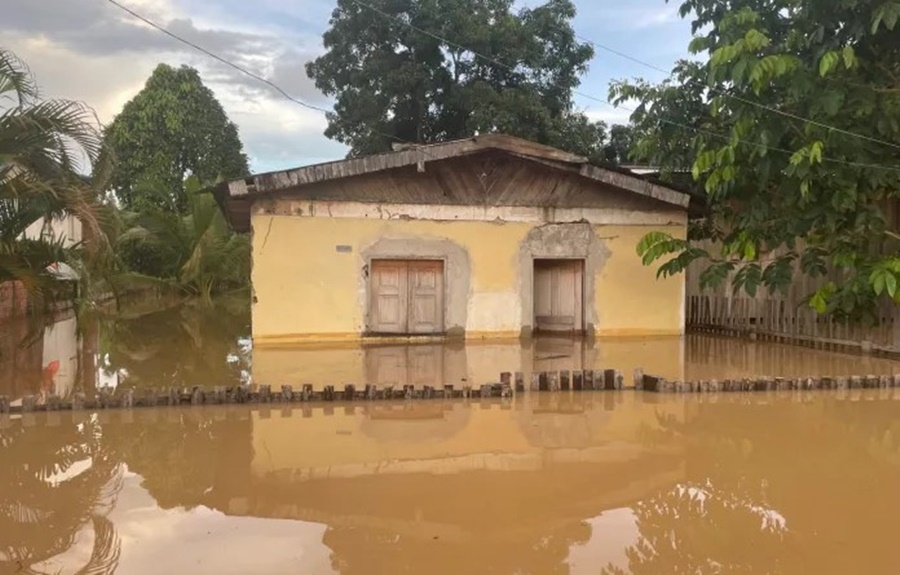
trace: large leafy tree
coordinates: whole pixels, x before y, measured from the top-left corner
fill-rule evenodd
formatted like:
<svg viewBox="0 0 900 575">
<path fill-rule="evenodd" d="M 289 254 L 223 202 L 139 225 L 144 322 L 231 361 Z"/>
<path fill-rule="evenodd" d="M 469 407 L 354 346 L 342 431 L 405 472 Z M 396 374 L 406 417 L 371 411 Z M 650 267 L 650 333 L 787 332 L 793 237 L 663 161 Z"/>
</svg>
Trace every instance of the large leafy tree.
<svg viewBox="0 0 900 575">
<path fill-rule="evenodd" d="M 307 65 L 307 73 L 324 93 L 335 98 L 334 112 L 329 114 L 326 135 L 350 146 L 352 156 L 388 150 L 395 141 L 424 142 L 465 137 L 489 131 L 501 131 L 597 158 L 603 158 L 604 125 L 591 122 L 573 108 L 572 93 L 593 54 L 591 46 L 577 42 L 571 24 L 576 11 L 571 0 L 551 0 L 540 6 L 513 11 L 514 0 L 339 0 L 324 38 L 326 53 Z"/>
<path fill-rule="evenodd" d="M 0 282 L 21 282 L 35 311 L 45 311 L 58 299 L 72 295 L 66 282 L 60 279 L 54 271 L 54 264 L 63 263 L 79 268 L 85 256 L 98 251 L 104 240 L 98 221 L 98 194 L 78 169 L 94 167 L 94 184 L 100 187 L 105 180 L 107 162 L 102 159 L 101 138 L 90 109 L 78 102 L 41 98 L 35 80 L 24 63 L 12 53 L 0 47 Z M 25 237 L 24 232 L 34 223 L 67 216 L 78 218 L 82 224 L 85 241 L 74 245 L 54 236 Z"/>
<path fill-rule="evenodd" d="M 188 176 L 194 175 L 205 181 L 243 177 L 248 174 L 248 164 L 235 124 L 231 122 L 211 90 L 203 84 L 198 71 L 185 65 L 177 69 L 161 63 L 154 71 L 143 88 L 126 106 L 107 128 L 105 138 L 117 161 L 112 182 L 117 196 L 127 209 L 140 209 L 148 204 L 180 212 L 188 210 L 189 202 L 182 184 Z M 140 192 L 140 186 L 164 187 L 172 191 L 167 198 L 150 197 Z"/>
<path fill-rule="evenodd" d="M 755 295 L 760 285 L 776 291 L 790 285 L 794 272 L 833 277 L 808 299 L 819 312 L 862 317 L 870 315 L 880 296 L 900 300 L 900 242 L 889 216 L 900 189 L 900 88 L 900 2 L 891 0 L 685 0 L 681 7 L 681 16 L 692 16 L 695 36 L 690 48 L 700 61 L 679 63 L 669 82 L 653 85 L 641 82 L 619 82 L 611 87 L 614 98 L 636 98 L 642 102 L 632 118 L 644 136 L 636 147 L 640 153 L 670 168 L 689 167 L 708 197 L 714 211 L 709 224 L 698 228 L 704 237 L 716 239 L 721 249 L 712 253 L 660 234 L 649 235 L 639 248 L 647 263 L 675 254 L 660 270 L 661 274 L 677 273 L 698 257 L 711 259 L 702 279 L 703 285 L 718 285 L 731 275 L 736 289 Z"/>
</svg>

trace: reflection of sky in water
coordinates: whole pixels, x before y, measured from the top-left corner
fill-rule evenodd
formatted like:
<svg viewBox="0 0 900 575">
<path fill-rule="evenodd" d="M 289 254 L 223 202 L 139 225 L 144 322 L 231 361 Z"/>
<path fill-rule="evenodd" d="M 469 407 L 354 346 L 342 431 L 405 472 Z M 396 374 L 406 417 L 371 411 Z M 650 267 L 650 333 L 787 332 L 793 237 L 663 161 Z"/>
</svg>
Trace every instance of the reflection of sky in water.
<svg viewBox="0 0 900 575">
<path fill-rule="evenodd" d="M 327 526 L 303 521 L 226 516 L 222 512 L 205 507 L 161 509 L 142 485 L 143 477 L 127 470 L 126 465 L 123 484 L 113 508 L 107 517 L 114 524 L 121 543 L 121 556 L 116 573 L 143 575 L 163 573 L 206 573 L 243 575 L 249 573 L 282 574 L 305 573 L 326 575 L 336 573 L 330 566 L 330 550 L 321 542 Z M 71 547 L 58 556 L 33 566 L 39 572 L 73 574 L 89 560 L 94 543 L 94 532 L 90 525 L 85 525 L 77 534 Z"/>
</svg>

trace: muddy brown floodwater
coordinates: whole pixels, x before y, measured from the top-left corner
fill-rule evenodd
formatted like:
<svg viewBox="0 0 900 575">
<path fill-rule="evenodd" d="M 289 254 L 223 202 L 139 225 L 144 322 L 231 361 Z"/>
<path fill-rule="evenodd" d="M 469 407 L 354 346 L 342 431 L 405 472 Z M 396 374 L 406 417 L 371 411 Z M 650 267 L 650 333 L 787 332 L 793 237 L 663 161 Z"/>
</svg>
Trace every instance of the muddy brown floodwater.
<svg viewBox="0 0 900 575">
<path fill-rule="evenodd" d="M 29 345 L 20 346 L 22 327 L 9 324 L 0 326 L 0 395 L 9 396 L 14 405 L 24 395 L 66 395 L 79 390 L 92 395 L 100 386 L 140 388 L 156 387 L 229 386 L 241 383 L 300 386 L 309 382 L 319 389 L 326 385 L 363 384 L 434 386 L 490 383 L 497 381 L 501 372 L 523 371 L 528 382 L 533 371 L 619 368 L 630 382 L 635 367 L 672 380 L 724 379 L 760 376 L 787 377 L 900 374 L 900 361 L 769 343 L 700 335 L 677 337 L 582 340 L 561 338 L 539 338 L 526 342 L 514 341 L 400 345 L 335 345 L 310 347 L 252 348 L 250 337 L 250 318 L 247 303 L 227 299 L 212 307 L 188 305 L 153 311 L 152 302 L 120 313 L 83 318 L 80 326 L 74 317 L 60 317 Z"/>
<path fill-rule="evenodd" d="M 244 406 L 28 414 L 0 419 L 0 573 L 380 574 L 616 574 L 707 573 L 798 574 L 896 573 L 900 552 L 896 539 L 900 518 L 900 390 L 864 391 L 841 395 L 823 392 L 803 395 L 652 396 L 631 392 L 570 395 L 526 394 L 506 403 L 498 401 L 310 405 L 252 410 Z"/>
</svg>

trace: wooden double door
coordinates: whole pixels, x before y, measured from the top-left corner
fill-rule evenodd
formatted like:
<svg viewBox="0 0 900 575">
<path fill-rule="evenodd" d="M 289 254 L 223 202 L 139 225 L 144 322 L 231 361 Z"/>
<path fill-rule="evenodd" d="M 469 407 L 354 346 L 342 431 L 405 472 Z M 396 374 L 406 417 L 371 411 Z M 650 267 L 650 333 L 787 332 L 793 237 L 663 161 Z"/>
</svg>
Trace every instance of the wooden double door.
<svg viewBox="0 0 900 575">
<path fill-rule="evenodd" d="M 439 334 L 444 332 L 444 262 L 440 260 L 416 260 L 383 259 L 372 261 L 370 273 L 369 314 L 369 331 L 374 334 Z"/>
</svg>

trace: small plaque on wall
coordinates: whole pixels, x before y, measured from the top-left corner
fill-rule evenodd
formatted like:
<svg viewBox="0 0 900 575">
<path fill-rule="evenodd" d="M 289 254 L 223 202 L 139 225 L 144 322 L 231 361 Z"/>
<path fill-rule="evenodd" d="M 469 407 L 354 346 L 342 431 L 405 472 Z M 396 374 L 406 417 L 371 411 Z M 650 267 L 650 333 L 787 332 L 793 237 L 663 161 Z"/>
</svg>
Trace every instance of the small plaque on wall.
<svg viewBox="0 0 900 575">
<path fill-rule="evenodd" d="M 339 253 L 351 253 L 352 251 L 352 247 L 348 245 L 337 245 L 335 250 Z"/>
</svg>

